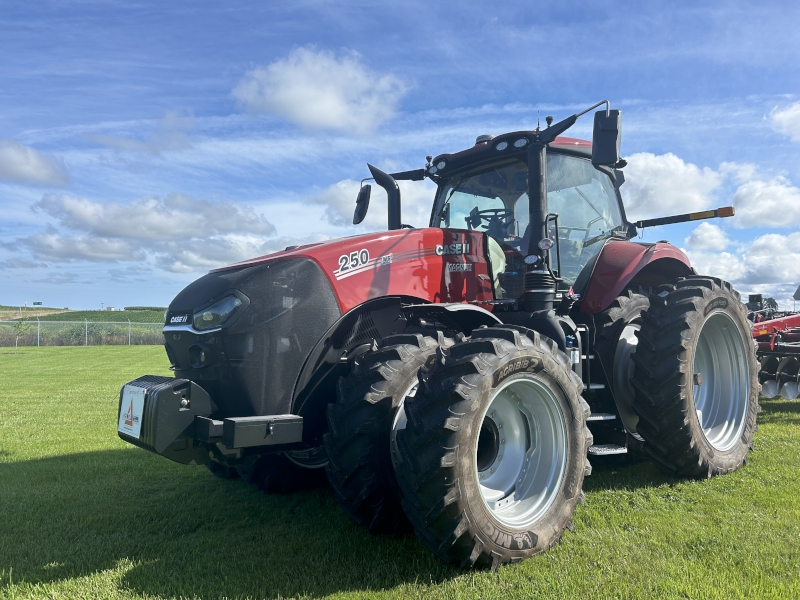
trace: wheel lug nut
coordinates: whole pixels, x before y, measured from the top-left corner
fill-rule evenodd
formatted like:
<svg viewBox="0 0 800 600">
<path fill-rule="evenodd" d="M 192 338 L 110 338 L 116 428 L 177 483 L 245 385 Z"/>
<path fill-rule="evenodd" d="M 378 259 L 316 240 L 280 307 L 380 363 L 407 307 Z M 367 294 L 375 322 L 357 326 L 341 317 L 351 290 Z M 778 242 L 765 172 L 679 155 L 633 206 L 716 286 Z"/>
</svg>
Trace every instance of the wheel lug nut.
<svg viewBox="0 0 800 600">
<path fill-rule="evenodd" d="M 702 383 L 702 374 L 700 373 L 696 373 L 693 375 L 693 379 L 694 385 L 701 385 Z"/>
</svg>

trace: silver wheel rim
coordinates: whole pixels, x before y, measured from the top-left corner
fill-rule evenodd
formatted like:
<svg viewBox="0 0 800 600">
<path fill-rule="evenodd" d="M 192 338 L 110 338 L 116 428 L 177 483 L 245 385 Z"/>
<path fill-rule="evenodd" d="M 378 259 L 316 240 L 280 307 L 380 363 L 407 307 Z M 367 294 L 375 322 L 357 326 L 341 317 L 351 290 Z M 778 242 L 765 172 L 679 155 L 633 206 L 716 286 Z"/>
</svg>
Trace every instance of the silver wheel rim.
<svg viewBox="0 0 800 600">
<path fill-rule="evenodd" d="M 738 442 L 745 425 L 749 393 L 749 370 L 744 343 L 739 330 L 732 318 L 724 312 L 714 312 L 704 323 L 700 332 L 695 350 L 693 366 L 693 396 L 698 421 L 705 437 L 711 446 L 720 451 L 727 451 Z"/>
<path fill-rule="evenodd" d="M 543 517 L 554 501 L 565 477 L 567 458 L 567 423 L 559 402 L 551 390 L 538 380 L 518 378 L 508 381 L 496 390 L 481 420 L 482 425 L 474 450 L 476 458 L 475 476 L 478 480 L 483 503 L 494 518 L 501 523 L 512 528 L 528 528 Z"/>
<path fill-rule="evenodd" d="M 616 346 L 614 360 L 614 370 L 612 375 L 614 396 L 617 401 L 621 419 L 628 430 L 632 432 L 637 432 L 638 417 L 632 409 L 632 405 L 635 392 L 630 380 L 634 373 L 634 364 L 631 356 L 636 352 L 638 344 L 638 338 L 635 333 L 640 330 L 641 326 L 639 322 L 631 322 L 624 327 Z"/>
<path fill-rule="evenodd" d="M 390 451 L 392 462 L 395 469 L 402 462 L 397 443 L 397 436 L 398 432 L 406 428 L 407 422 L 407 416 L 404 407 L 405 400 L 410 397 L 414 397 L 418 388 L 418 381 L 415 382 L 409 386 L 396 410 L 392 425 L 392 429 L 390 437 Z"/>
<path fill-rule="evenodd" d="M 304 468 L 311 469 L 325 468 L 328 463 L 328 458 L 323 445 L 309 449 L 288 451 L 284 453 L 287 459 L 293 463 Z"/>
</svg>

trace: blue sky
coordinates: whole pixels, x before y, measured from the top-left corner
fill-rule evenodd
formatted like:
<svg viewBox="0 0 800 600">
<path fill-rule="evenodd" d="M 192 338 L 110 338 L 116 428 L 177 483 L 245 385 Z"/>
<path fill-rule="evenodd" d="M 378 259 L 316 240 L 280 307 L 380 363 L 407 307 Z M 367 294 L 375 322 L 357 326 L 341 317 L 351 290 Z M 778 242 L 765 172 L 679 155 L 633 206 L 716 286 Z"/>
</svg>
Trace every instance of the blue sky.
<svg viewBox="0 0 800 600">
<path fill-rule="evenodd" d="M 623 154 L 630 160 L 624 190 L 630 218 L 656 216 L 735 204 L 737 218 L 645 230 L 643 240 L 668 239 L 686 250 L 699 270 L 729 279 L 743 292 L 765 292 L 787 304 L 800 279 L 800 5 L 788 2 L 493 3 L 365 2 L 226 3 L 5 2 L 0 17 L 0 183 L 0 305 L 36 301 L 73 308 L 166 304 L 184 285 L 215 266 L 300 243 L 382 228 L 386 213 L 377 197 L 364 226 L 348 225 L 359 180 L 367 175 L 366 161 L 388 169 L 420 168 L 426 156 L 470 147 L 476 135 L 536 127 L 537 112 L 560 119 L 606 97 L 623 112 Z M 425 225 L 433 189 L 429 182 L 404 184 L 404 221 Z M 590 137 L 591 119 L 583 119 L 569 134 Z"/>
</svg>

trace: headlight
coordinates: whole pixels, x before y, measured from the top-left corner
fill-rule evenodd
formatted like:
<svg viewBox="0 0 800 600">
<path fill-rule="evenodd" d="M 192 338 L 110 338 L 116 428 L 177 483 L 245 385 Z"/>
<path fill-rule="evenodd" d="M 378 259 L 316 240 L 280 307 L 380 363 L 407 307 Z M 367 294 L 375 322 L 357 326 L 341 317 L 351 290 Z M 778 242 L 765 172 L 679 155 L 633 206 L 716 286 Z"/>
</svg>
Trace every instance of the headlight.
<svg viewBox="0 0 800 600">
<path fill-rule="evenodd" d="M 216 328 L 222 325 L 238 307 L 242 305 L 242 301 L 238 297 L 232 296 L 227 296 L 211 306 L 193 315 L 193 327 L 198 330 L 206 330 Z"/>
</svg>

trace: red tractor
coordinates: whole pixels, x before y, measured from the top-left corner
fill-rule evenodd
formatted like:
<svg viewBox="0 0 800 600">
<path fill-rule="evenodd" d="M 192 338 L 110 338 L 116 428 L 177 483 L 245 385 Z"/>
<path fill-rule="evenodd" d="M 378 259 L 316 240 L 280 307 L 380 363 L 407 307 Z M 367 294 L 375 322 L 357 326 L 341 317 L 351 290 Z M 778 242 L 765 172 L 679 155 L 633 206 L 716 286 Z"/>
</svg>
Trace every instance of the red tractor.
<svg viewBox="0 0 800 600">
<path fill-rule="evenodd" d="M 577 119 L 602 103 L 544 129 L 480 137 L 471 149 L 430 159 L 424 169 L 389 175 L 370 165 L 373 180 L 388 192 L 388 231 L 296 247 L 215 270 L 181 290 L 166 312 L 165 348 L 176 377 L 144 376 L 121 389 L 118 431 L 124 440 L 184 464 L 204 464 L 219 476 L 237 476 L 266 491 L 291 491 L 326 474 L 340 504 L 352 519 L 372 532 L 400 532 L 412 527 L 424 544 L 443 560 L 464 566 L 496 566 L 525 558 L 556 544 L 583 498 L 582 479 L 592 471 L 587 456 L 640 452 L 667 474 L 703 478 L 732 471 L 744 464 L 755 432 L 759 393 L 758 368 L 746 310 L 728 282 L 695 273 L 683 252 L 669 243 L 635 243 L 636 228 L 733 214 L 730 208 L 634 223 L 627 221 L 619 190 L 624 180 L 619 152 L 620 111 L 605 109 L 595 113 L 593 143 L 561 136 Z M 421 180 L 426 177 L 438 184 L 429 227 L 418 229 L 402 224 L 399 180 Z M 353 223 L 361 223 L 369 207 L 370 185 L 360 191 Z"/>
</svg>

